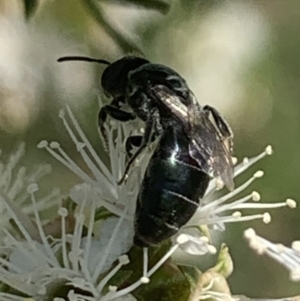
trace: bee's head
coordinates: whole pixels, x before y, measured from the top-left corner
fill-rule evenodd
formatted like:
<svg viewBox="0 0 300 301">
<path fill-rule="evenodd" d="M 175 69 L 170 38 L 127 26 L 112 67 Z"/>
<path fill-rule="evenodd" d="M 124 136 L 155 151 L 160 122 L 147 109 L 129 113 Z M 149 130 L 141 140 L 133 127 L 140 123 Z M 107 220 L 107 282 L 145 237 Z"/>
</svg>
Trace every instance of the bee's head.
<svg viewBox="0 0 300 301">
<path fill-rule="evenodd" d="M 139 67 L 145 64 L 149 63 L 149 61 L 145 59 L 139 57 L 133 56 L 126 56 L 112 63 L 105 60 L 79 56 L 69 56 L 65 57 L 58 58 L 58 62 L 71 61 L 81 61 L 94 62 L 102 64 L 109 65 L 104 71 L 101 78 L 101 85 L 103 89 L 105 94 L 114 98 L 125 94 L 128 83 L 128 76 L 129 72 L 134 70 Z"/>
<path fill-rule="evenodd" d="M 126 56 L 121 59 L 116 61 L 108 66 L 104 71 L 101 80 L 101 85 L 105 93 L 114 97 L 125 94 L 128 84 L 128 76 L 130 72 L 145 64 L 149 63 L 149 61 L 143 58 L 132 56 Z"/>
</svg>

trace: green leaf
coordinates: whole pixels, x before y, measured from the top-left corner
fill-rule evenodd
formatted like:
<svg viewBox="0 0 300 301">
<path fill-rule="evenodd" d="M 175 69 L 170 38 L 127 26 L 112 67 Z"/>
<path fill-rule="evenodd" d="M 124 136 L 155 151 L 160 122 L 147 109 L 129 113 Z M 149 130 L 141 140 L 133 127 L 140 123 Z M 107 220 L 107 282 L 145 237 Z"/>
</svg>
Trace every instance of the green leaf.
<svg viewBox="0 0 300 301">
<path fill-rule="evenodd" d="M 122 270 L 130 271 L 134 271 L 131 278 L 129 279 L 128 283 L 132 283 L 138 280 L 142 277 L 143 265 L 143 252 L 142 248 L 135 246 L 133 246 L 127 255 L 128 255 L 130 262 L 130 263 L 122 268 Z M 150 247 L 148 250 L 148 269 L 150 269 L 164 256 L 166 252 L 170 249 L 171 243 L 170 241 L 166 241 L 156 247 Z M 109 283 L 112 285 L 117 285 L 114 283 Z M 154 275 L 158 273 L 157 271 Z"/>
<path fill-rule="evenodd" d="M 111 285 L 116 286 L 119 288 L 126 287 L 126 285 L 129 281 L 129 280 L 132 276 L 134 272 L 133 271 L 125 270 L 120 270 L 110 279 L 109 284 L 105 287 L 104 292 L 104 293 L 108 293 L 108 287 Z M 110 271 L 108 271 L 103 277 L 107 275 Z"/>
<path fill-rule="evenodd" d="M 145 301 L 152 300 L 153 296 L 155 301 L 187 301 L 192 290 L 191 285 L 187 278 L 176 265 L 173 265 L 169 259 L 163 264 L 161 268 L 152 275 L 149 283 L 140 285 L 132 294 L 140 301 Z M 120 289 L 126 287 L 140 279 L 142 275 L 143 265 L 143 253 L 142 248 L 134 246 L 128 254 L 130 259 L 130 263 L 122 268 L 110 281 L 108 285 L 116 286 Z M 165 253 L 169 250 L 171 243 L 169 240 L 156 247 L 152 247 L 148 249 L 149 263 L 149 269 L 158 262 Z"/>
<path fill-rule="evenodd" d="M 26 19 L 27 19 L 31 18 L 36 11 L 39 3 L 38 4 L 39 0 L 23 0 L 24 5 L 25 15 Z"/>
<path fill-rule="evenodd" d="M 130 38 L 123 33 L 122 34 L 113 23 L 113 20 L 106 14 L 104 10 L 100 4 L 100 1 L 94 0 L 81 0 L 81 2 L 94 19 L 103 29 L 116 43 L 123 51 L 125 53 L 132 53 L 139 54 L 143 55 L 142 51 L 139 48 Z"/>
<path fill-rule="evenodd" d="M 167 14 L 169 11 L 171 6 L 170 1 L 154 0 L 115 0 L 114 2 L 121 3 L 119 4 L 126 5 L 132 5 L 143 8 L 153 10 L 155 10 L 163 14 Z M 112 2 L 114 1 L 109 0 L 108 2 Z"/>
<path fill-rule="evenodd" d="M 95 217 L 95 221 L 97 221 L 108 218 L 114 216 L 116 216 L 104 207 L 99 207 L 101 208 L 97 208 L 96 211 Z"/>
<path fill-rule="evenodd" d="M 193 266 L 179 266 L 179 267 L 181 271 L 185 276 L 187 280 L 188 280 L 193 291 L 195 290 L 198 284 L 199 277 L 202 275 L 202 272 L 197 268 Z"/>
<path fill-rule="evenodd" d="M 218 256 L 216 265 L 212 268 L 212 270 L 220 274 L 226 278 L 228 278 L 231 274 L 233 271 L 233 262 L 231 257 L 229 253 L 229 250 L 226 244 L 222 244 L 220 251 Z"/>
<path fill-rule="evenodd" d="M 140 286 L 135 292 L 134 295 L 139 301 L 146 301 L 150 300 L 161 301 L 186 301 L 188 300 L 192 290 L 190 283 L 183 273 L 179 270 L 177 266 L 173 265 L 169 262 L 167 262 L 152 276 L 150 281 L 148 284 Z"/>
</svg>

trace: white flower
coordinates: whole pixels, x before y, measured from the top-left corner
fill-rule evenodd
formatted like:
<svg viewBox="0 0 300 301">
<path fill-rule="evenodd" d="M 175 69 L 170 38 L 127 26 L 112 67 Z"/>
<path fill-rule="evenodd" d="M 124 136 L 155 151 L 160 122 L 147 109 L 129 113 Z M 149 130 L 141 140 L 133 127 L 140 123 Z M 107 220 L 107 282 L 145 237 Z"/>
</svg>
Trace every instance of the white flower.
<svg viewBox="0 0 300 301">
<path fill-rule="evenodd" d="M 108 136 L 109 167 L 106 166 L 97 154 L 84 134 L 68 106 L 66 112 L 61 111 L 60 116 L 70 136 L 88 169 L 80 168 L 57 142 L 41 142 L 38 148 L 44 148 L 53 156 L 82 179 L 84 183 L 74 186 L 71 190 L 70 195 L 77 209 L 69 211 L 66 207 L 62 207 L 57 211 L 60 218 L 53 221 L 61 231 L 59 236 L 52 237 L 47 227 L 40 219 L 40 202 L 37 198 L 38 185 L 34 183 L 29 184 L 27 193 L 30 197 L 35 220 L 24 223 L 25 214 L 19 214 L 6 195 L 2 195 L 1 199 L 7 210 L 9 218 L 13 220 L 22 236 L 22 240 L 14 236 L 7 227 L 3 230 L 6 237 L 2 246 L 8 256 L 0 256 L 0 281 L 28 296 L 39 301 L 47 300 L 48 295 L 54 296 L 56 301 L 66 300 L 77 301 L 135 300 L 131 293 L 142 284 L 148 282 L 151 275 L 156 272 L 169 257 L 179 248 L 190 254 L 202 255 L 208 253 L 216 253 L 216 249 L 203 230 L 206 226 L 217 229 L 225 229 L 225 223 L 261 218 L 267 223 L 270 219 L 268 213 L 243 217 L 240 213 L 226 214 L 227 211 L 249 208 L 270 208 L 286 206 L 286 203 L 268 204 L 246 203 L 250 199 L 258 202 L 259 196 L 258 192 L 227 204 L 227 200 L 235 196 L 247 187 L 257 178 L 262 176 L 262 172 L 258 172 L 244 184 L 221 198 L 211 201 L 212 192 L 220 188 L 220 183 L 212 180 L 195 216 L 187 227 L 183 227 L 173 240 L 174 244 L 166 254 L 153 266 L 137 281 L 121 289 L 111 284 L 112 277 L 125 265 L 130 262 L 126 254 L 132 245 L 133 229 L 133 218 L 141 175 L 147 166 L 150 152 L 145 152 L 132 169 L 128 181 L 121 186 L 117 184 L 124 171 L 126 155 L 124 150 L 124 139 L 134 132 L 129 126 L 118 126 L 115 130 L 107 128 Z M 235 177 L 263 157 L 272 153 L 268 146 L 262 154 L 250 160 L 246 159 L 235 168 Z M 20 296 L 1 292 L 0 300 L 22 300 Z M 68 289 L 67 295 L 60 295 L 66 285 Z M 69 224 L 73 225 L 70 229 Z"/>
<path fill-rule="evenodd" d="M 248 187 L 254 180 L 263 176 L 263 171 L 257 171 L 251 178 L 231 192 L 230 192 L 219 198 L 213 199 L 212 194 L 217 190 L 223 187 L 223 184 L 215 180 L 211 181 L 204 197 L 201 201 L 198 210 L 189 222 L 187 226 L 183 228 L 178 232 L 188 234 L 192 226 L 192 228 L 194 233 L 188 243 L 180 245 L 180 248 L 186 252 L 192 254 L 202 255 L 206 253 L 215 253 L 215 249 L 210 243 L 201 226 L 208 226 L 209 229 L 214 230 L 225 231 L 225 223 L 241 222 L 256 219 L 262 219 L 264 223 L 268 223 L 272 220 L 268 211 L 261 214 L 244 215 L 238 210 L 251 209 L 270 209 L 284 207 L 295 208 L 296 204 L 295 201 L 289 199 L 283 202 L 269 203 L 259 203 L 260 199 L 259 193 L 255 191 L 239 199 L 228 202 L 230 200 Z M 234 174 L 235 178 L 237 176 L 264 157 L 272 154 L 272 149 L 269 145 L 262 154 L 250 159 L 246 158 L 239 164 L 235 167 Z"/>
<path fill-rule="evenodd" d="M 149 152 L 144 152 L 145 158 L 141 157 L 133 169 L 128 181 L 120 187 L 117 183 L 123 174 L 125 165 L 126 158 L 123 143 L 124 138 L 129 136 L 133 129 L 127 126 L 117 127 L 117 139 L 113 140 L 113 129 L 108 129 L 109 145 L 110 172 L 96 153 L 87 139 L 75 118 L 69 107 L 67 105 L 67 116 L 71 122 L 68 122 L 63 109 L 60 114 L 65 126 L 77 149 L 93 175 L 93 177 L 88 176 L 60 147 L 57 142 L 50 142 L 42 141 L 38 147 L 45 147 L 47 151 L 80 177 L 84 181 L 91 184 L 94 194 L 89 198 L 98 198 L 99 206 L 104 206 L 110 211 L 120 216 L 124 206 L 129 207 L 127 219 L 132 221 L 135 207 L 135 202 L 141 177 L 148 164 Z M 254 190 L 250 195 L 228 203 L 227 201 L 240 193 L 250 185 L 254 180 L 263 176 L 263 171 L 257 171 L 250 179 L 233 191 L 218 199 L 212 200 L 212 194 L 217 190 L 223 187 L 221 183 L 215 180 L 211 181 L 204 197 L 201 201 L 199 208 L 189 224 L 206 225 L 213 229 L 225 230 L 225 223 L 245 221 L 260 218 L 266 223 L 270 222 L 271 218 L 268 212 L 248 216 L 244 216 L 237 210 L 248 209 L 270 209 L 288 206 L 287 202 L 269 203 L 265 204 L 261 203 L 257 203 L 260 199 L 260 195 Z M 262 154 L 250 159 L 244 158 L 242 162 L 235 167 L 234 177 L 236 177 L 261 159 L 273 152 L 271 146 L 268 146 Z M 229 215 L 223 215 L 226 213 L 235 210 Z M 251 199 L 255 202 L 246 203 Z M 73 198 L 76 199 L 75 192 Z"/>
<path fill-rule="evenodd" d="M 46 300 L 46 296 L 53 294 L 53 285 L 56 284 L 56 289 L 59 294 L 59 288 L 67 284 L 75 289 L 69 292 L 68 297 L 70 301 L 85 300 L 101 300 L 102 290 L 114 274 L 125 264 L 129 262 L 128 257 L 122 254 L 128 251 L 129 245 L 124 244 L 124 237 L 128 243 L 132 231 L 131 227 L 123 226 L 125 212 L 119 219 L 111 218 L 104 221 L 101 227 L 100 241 L 92 237 L 94 225 L 95 211 L 94 203 L 90 208 L 91 213 L 88 222 L 88 233 L 83 238 L 83 228 L 85 220 L 84 209 L 87 202 L 83 202 L 75 216 L 75 224 L 72 233 L 67 233 L 66 226 L 69 211 L 65 208 L 60 208 L 58 213 L 61 217 L 61 238 L 55 239 L 45 233 L 38 211 L 35 195 L 38 189 L 37 184 L 31 184 L 28 188 L 35 214 L 35 222 L 32 229 L 27 229 L 7 203 L 9 215 L 14 221 L 25 240 L 17 240 L 8 230 L 4 229 L 6 235 L 5 242 L 5 248 L 11 250 L 9 258 L 1 258 L 0 281 L 37 300 Z M 109 269 L 116 260 L 120 262 L 99 282 L 99 276 Z M 11 300 L 21 300 L 18 296 L 0 293 L 1 301 L 5 296 Z M 86 292 L 86 296 L 74 291 L 78 288 Z"/>
<path fill-rule="evenodd" d="M 6 227 L 8 226 L 9 216 L 7 213 L 7 204 L 9 204 L 22 221 L 24 225 L 30 226 L 31 222 L 24 213 L 32 215 L 33 209 L 30 199 L 30 195 L 27 191 L 27 186 L 31 183 L 39 181 L 44 177 L 51 172 L 51 166 L 47 164 L 40 165 L 35 169 L 29 172 L 25 166 L 21 165 L 21 161 L 25 154 L 25 143 L 20 143 L 16 150 L 15 150 L 6 160 L 0 150 L 0 154 L 2 158 L 0 161 L 0 228 Z M 51 192 L 40 199 L 38 206 L 39 211 L 45 211 L 58 205 L 62 197 L 59 189 L 55 188 Z M 2 233 L 0 233 L 0 237 L 2 237 Z"/>
<path fill-rule="evenodd" d="M 89 174 L 75 163 L 61 147 L 58 142 L 53 142 L 41 141 L 38 146 L 40 148 L 45 148 L 50 154 L 82 179 L 85 183 L 90 184 L 93 197 L 97 196 L 99 202 L 96 206 L 103 206 L 111 212 L 117 215 L 121 215 L 125 207 L 130 207 L 127 214 L 133 216 L 135 205 L 135 201 L 138 191 L 138 182 L 140 178 L 141 171 L 141 167 L 137 166 L 132 170 L 131 176 L 125 184 L 121 185 L 116 184 L 123 174 L 125 166 L 126 154 L 124 150 L 122 153 L 124 137 L 128 136 L 129 132 L 126 127 L 117 127 L 117 138 L 114 139 L 113 129 L 108 130 L 109 156 L 109 168 L 104 164 L 86 137 L 76 119 L 67 105 L 67 116 L 65 116 L 65 111 L 61 110 L 59 115 L 62 119 L 65 127 L 74 143 L 77 150 L 86 164 L 89 170 Z M 72 195 L 75 199 L 74 195 L 79 192 L 80 188 L 78 187 L 78 191 Z"/>
<path fill-rule="evenodd" d="M 130 293 L 141 284 L 143 279 L 121 290 L 109 285 L 109 293 L 104 291 L 112 278 L 122 266 L 129 263 L 128 257 L 122 254 L 126 253 L 132 245 L 133 229 L 132 216 L 138 185 L 134 178 L 128 180 L 126 184 L 120 187 L 116 183 L 121 174 L 119 169 L 125 166 L 125 154 L 115 153 L 121 149 L 122 137 L 121 128 L 118 129 L 118 137 L 116 141 L 112 141 L 112 132 L 109 136 L 110 152 L 114 153 L 111 159 L 111 173 L 96 154 L 82 132 L 79 131 L 84 142 L 77 141 L 69 125 L 61 114 L 67 128 L 79 151 L 92 172 L 92 177 L 78 167 L 63 151 L 56 142 L 51 143 L 49 148 L 46 142 L 39 143 L 39 147 L 44 146 L 57 158 L 85 180 L 85 184 L 77 185 L 70 191 L 79 208 L 71 217 L 66 207 L 61 207 L 58 211 L 60 221 L 56 220 L 57 226 L 61 228 L 61 234 L 58 239 L 45 232 L 39 213 L 39 201 L 35 198 L 39 186 L 35 183 L 30 183 L 26 193 L 30 196 L 36 222 L 23 225 L 25 214 L 19 215 L 4 194 L 1 199 L 8 212 L 8 218 L 13 220 L 22 236 L 22 240 L 17 239 L 8 229 L 4 227 L 5 240 L 5 249 L 10 251 L 8 257 L 0 258 L 0 281 L 37 300 L 46 300 L 48 296 L 60 292 L 60 288 L 68 284 L 71 288 L 66 296 L 72 301 L 120 300 L 135 300 Z M 102 207 L 119 216 L 97 222 L 95 218 L 96 210 Z M 171 249 L 156 265 L 149 270 L 147 276 L 151 276 L 174 252 L 178 247 L 178 242 Z M 0 299 L 15 300 L 20 300 L 20 296 L 1 292 Z M 68 218 L 76 220 L 71 232 L 67 229 Z M 68 109 L 69 116 L 74 121 L 75 129 L 80 129 L 70 110 Z M 57 300 L 64 300 L 62 297 L 55 296 Z M 88 234 L 83 234 L 85 226 Z M 94 155 L 93 160 L 89 157 L 90 154 Z M 88 154 L 85 149 L 85 143 L 87 146 Z M 181 242 L 186 240 L 181 238 Z"/>
<path fill-rule="evenodd" d="M 203 255 L 207 253 L 215 254 L 218 250 L 212 245 L 211 245 L 208 237 L 202 234 L 194 228 L 194 233 L 189 234 L 185 234 L 187 239 L 184 243 L 180 244 L 180 249 L 184 250 L 187 253 L 193 255 Z M 181 232 L 185 232 L 188 230 L 184 229 L 185 230 Z M 178 234 L 183 235 L 180 232 Z"/>
<path fill-rule="evenodd" d="M 272 258 L 284 266 L 289 270 L 290 274 L 290 279 L 293 281 L 300 281 L 300 241 L 294 241 L 292 244 L 291 249 L 281 244 L 277 244 L 273 243 L 266 239 L 256 234 L 252 228 L 248 228 L 244 233 L 245 238 L 249 241 L 249 246 L 253 249 L 260 255 L 266 255 Z M 292 200 L 289 201 L 293 204 L 295 202 Z"/>
</svg>

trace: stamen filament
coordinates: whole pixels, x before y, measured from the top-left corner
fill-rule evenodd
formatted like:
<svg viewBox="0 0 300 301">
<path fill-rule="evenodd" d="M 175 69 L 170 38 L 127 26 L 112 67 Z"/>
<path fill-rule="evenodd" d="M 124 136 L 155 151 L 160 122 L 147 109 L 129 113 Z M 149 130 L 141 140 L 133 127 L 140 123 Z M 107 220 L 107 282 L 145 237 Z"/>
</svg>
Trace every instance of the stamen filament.
<svg viewBox="0 0 300 301">
<path fill-rule="evenodd" d="M 0 187 L 0 200 L 5 204 L 10 216 L 15 222 L 19 230 L 20 230 L 24 237 L 28 242 L 32 242 L 32 239 L 37 240 L 39 239 L 39 235 L 38 230 L 36 227 L 29 218 L 29 217 L 22 212 L 14 202 L 14 201 L 7 196 L 2 190 Z"/>
<path fill-rule="evenodd" d="M 96 267 L 94 272 L 92 276 L 93 281 L 97 281 L 96 280 L 101 273 L 104 266 L 106 260 L 110 252 L 110 250 L 121 225 L 125 218 L 126 214 L 128 210 L 128 206 L 126 206 L 113 232 L 105 250 L 104 254 L 98 254 L 101 255 L 101 259 Z"/>
<path fill-rule="evenodd" d="M 148 248 L 144 247 L 143 250 L 143 275 L 144 281 L 142 280 L 144 282 L 148 280 L 145 280 L 149 278 L 147 276 L 148 266 Z"/>
<path fill-rule="evenodd" d="M 237 165 L 234 169 L 234 178 L 243 172 L 258 161 L 267 156 L 267 155 L 271 155 L 273 152 L 272 148 L 271 146 L 267 146 L 264 152 L 255 157 L 252 158 L 246 161 L 248 162 L 243 162 Z"/>
<path fill-rule="evenodd" d="M 63 264 L 65 268 L 70 269 L 70 266 L 67 251 L 66 242 L 67 244 L 66 237 L 66 217 L 68 214 L 68 212 L 66 208 L 60 208 L 58 211 L 58 213 L 61 217 L 61 236 L 62 248 Z"/>
<path fill-rule="evenodd" d="M 260 255 L 265 254 L 269 256 L 284 266 L 288 269 L 290 273 L 290 277 L 292 281 L 300 281 L 300 252 L 295 250 L 296 249 L 289 248 L 281 244 L 276 244 L 269 241 L 264 238 L 257 235 L 253 229 L 249 228 L 244 233 L 245 238 L 248 240 L 250 247 L 256 251 Z"/>
<path fill-rule="evenodd" d="M 103 289 L 108 282 L 121 268 L 121 267 L 127 263 L 129 263 L 129 260 L 126 261 L 128 262 L 124 262 L 121 260 L 119 260 L 119 262 L 116 267 L 113 268 L 101 281 L 97 287 L 97 290 L 100 292 L 102 292 Z"/>
<path fill-rule="evenodd" d="M 45 148 L 48 152 L 50 154 L 58 161 L 61 163 L 85 181 L 89 183 L 93 183 L 95 184 L 97 183 L 93 180 L 82 170 L 74 163 L 74 165 L 69 163 L 69 161 L 64 159 L 63 157 L 58 154 L 52 149 L 48 146 L 46 141 L 42 141 L 38 144 L 38 148 Z"/>
<path fill-rule="evenodd" d="M 125 295 L 128 294 L 133 291 L 143 283 L 141 279 L 139 279 L 139 280 L 129 286 L 124 289 L 121 290 L 114 293 L 108 293 L 108 294 L 104 296 L 102 301 L 107 301 L 115 299 Z M 179 244 L 177 243 L 157 262 L 155 266 L 148 271 L 147 276 L 148 277 L 149 277 L 160 268 L 163 263 L 174 253 L 179 246 Z"/>
<path fill-rule="evenodd" d="M 91 207 L 89 221 L 88 228 L 88 232 L 86 238 L 86 242 L 84 252 L 84 262 L 87 263 L 90 255 L 91 242 L 94 226 L 95 217 L 96 207 L 95 203 L 93 200 Z"/>
<path fill-rule="evenodd" d="M 240 204 L 236 206 L 234 206 L 234 209 L 271 209 L 276 208 L 287 207 L 288 206 L 285 201 L 280 203 L 246 203 Z"/>
<path fill-rule="evenodd" d="M 34 190 L 35 192 L 38 188 L 37 185 L 35 184 L 31 184 L 28 188 L 28 192 L 30 193 L 33 206 L 34 210 L 35 219 L 36 223 L 39 233 L 39 235 L 47 253 L 49 258 L 50 259 L 53 266 L 60 266 L 58 261 L 54 255 L 48 242 L 44 231 L 43 229 L 42 222 L 41 222 L 39 214 L 36 207 L 36 202 L 34 194 Z M 35 186 L 37 187 L 33 187 L 33 186 Z"/>
<path fill-rule="evenodd" d="M 253 177 L 252 177 L 243 184 L 238 187 L 231 192 L 230 192 L 224 196 L 215 201 L 212 202 L 206 205 L 205 204 L 205 208 L 211 209 L 210 208 L 219 206 L 220 205 L 231 198 L 238 194 L 247 188 L 257 177 L 256 178 L 254 174 Z"/>
<path fill-rule="evenodd" d="M 252 194 L 251 194 L 247 196 L 246 196 L 241 199 L 231 203 L 227 204 L 225 204 L 222 206 L 217 207 L 214 211 L 214 214 L 218 215 L 217 214 L 219 213 L 230 210 L 235 209 L 235 205 L 241 204 L 244 203 L 249 200 L 252 199 Z"/>
<path fill-rule="evenodd" d="M 201 220 L 201 224 L 206 224 L 206 225 L 218 223 L 228 223 L 246 221 L 258 219 L 263 219 L 265 218 L 265 214 L 255 214 L 257 215 L 239 216 L 240 217 L 234 216 L 216 217 L 209 218 Z"/>
<path fill-rule="evenodd" d="M 84 216 L 83 212 L 86 204 L 87 198 L 87 192 L 85 189 L 85 193 L 82 204 L 80 207 L 79 213 L 75 215 L 75 225 L 73 233 L 73 237 L 71 247 L 71 251 L 75 256 L 74 255 L 74 260 L 72 261 L 71 262 L 73 266 L 73 270 L 78 271 L 79 271 L 79 260 L 78 256 L 82 251 L 80 248 L 82 233 L 83 230 Z"/>
<path fill-rule="evenodd" d="M 94 159 L 105 176 L 108 180 L 112 180 L 111 177 L 111 175 L 105 164 L 102 162 L 92 146 L 79 125 L 69 106 L 67 104 L 66 108 L 69 116 L 77 132 L 84 143 L 87 147 Z"/>
</svg>

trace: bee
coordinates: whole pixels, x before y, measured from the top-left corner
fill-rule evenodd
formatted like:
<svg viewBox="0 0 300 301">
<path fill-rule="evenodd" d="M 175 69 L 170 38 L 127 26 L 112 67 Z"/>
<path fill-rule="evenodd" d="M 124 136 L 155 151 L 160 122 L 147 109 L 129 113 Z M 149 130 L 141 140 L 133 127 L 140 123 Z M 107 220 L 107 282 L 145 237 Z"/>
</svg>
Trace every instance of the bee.
<svg viewBox="0 0 300 301">
<path fill-rule="evenodd" d="M 210 106 L 201 106 L 183 78 L 174 70 L 166 66 L 152 63 L 143 58 L 132 56 L 126 56 L 112 63 L 107 61 L 83 57 L 64 57 L 59 59 L 60 62 L 70 60 L 80 60 L 99 63 L 108 65 L 101 76 L 101 84 L 104 94 L 112 98 L 111 104 L 101 107 L 98 118 L 100 131 L 107 142 L 104 124 L 109 116 L 124 123 L 139 117 L 145 124 L 144 135 L 136 135 L 128 137 L 126 141 L 126 150 L 129 157 L 124 174 L 119 183 L 120 185 L 127 179 L 131 166 L 148 145 L 157 139 L 158 143 L 146 169 L 144 177 L 140 187 L 136 204 L 134 245 L 146 248 L 152 245 L 156 245 L 176 234 L 180 228 L 186 224 L 196 211 L 206 191 L 211 178 L 219 178 L 231 191 L 234 186 L 233 178 L 232 147 L 232 141 L 233 135 L 229 125 L 216 109 Z M 132 109 L 130 113 L 121 108 L 126 104 Z M 139 149 L 131 156 L 133 145 Z"/>
</svg>

